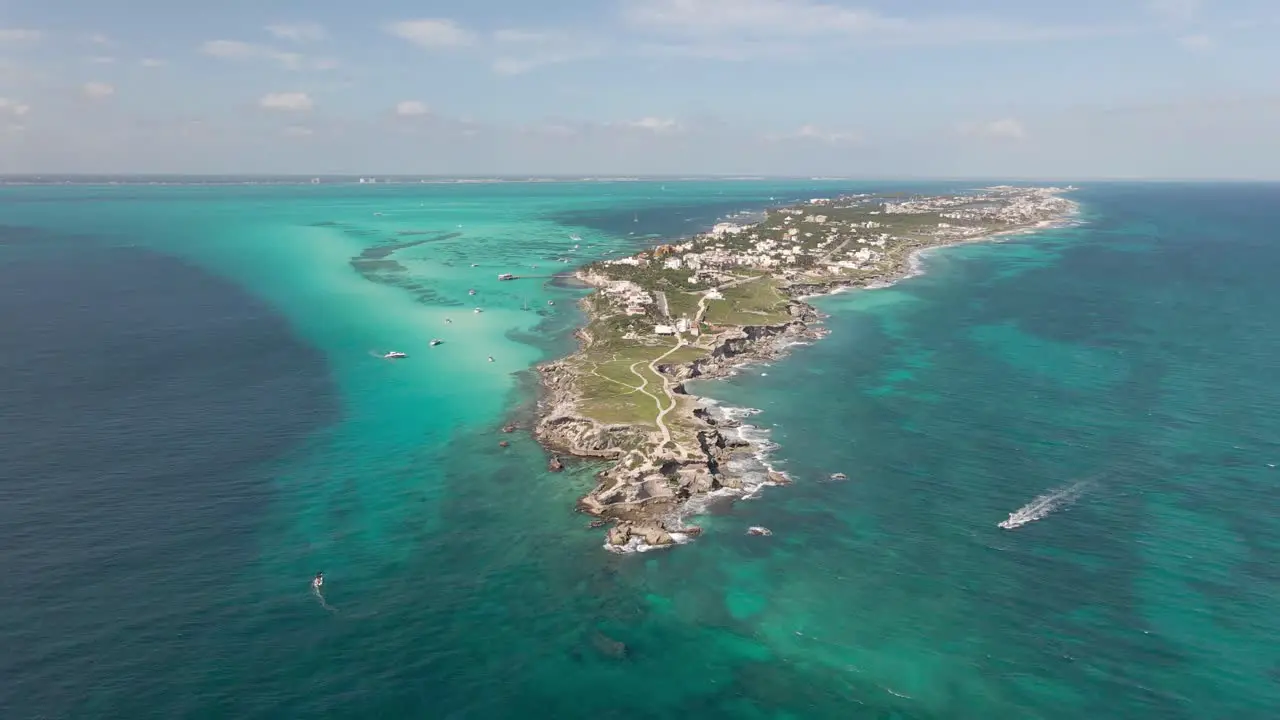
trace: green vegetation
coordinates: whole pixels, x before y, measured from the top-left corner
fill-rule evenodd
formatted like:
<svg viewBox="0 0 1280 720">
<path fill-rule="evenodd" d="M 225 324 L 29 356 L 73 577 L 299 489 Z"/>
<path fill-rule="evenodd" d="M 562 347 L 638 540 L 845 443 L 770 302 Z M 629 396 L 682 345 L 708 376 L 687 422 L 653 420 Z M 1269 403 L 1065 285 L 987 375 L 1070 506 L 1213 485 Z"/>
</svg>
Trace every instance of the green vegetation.
<svg viewBox="0 0 1280 720">
<path fill-rule="evenodd" d="M 662 246 L 635 256 L 636 265 L 598 262 L 585 269 L 591 274 L 627 284 L 587 298 L 590 343 L 573 360 L 586 414 L 602 422 L 648 425 L 682 438 L 690 429 L 676 426 L 687 413 L 670 411 L 659 419 L 659 410 L 682 401 L 669 395 L 662 379 L 648 365 L 663 356 L 662 364 L 686 364 L 706 355 L 716 341 L 716 333 L 727 328 L 783 324 L 791 320 L 789 297 L 783 287 L 837 282 L 866 283 L 890 277 L 902 271 L 912 250 L 980 235 L 976 230 L 1007 229 L 1008 221 L 987 211 L 1001 209 L 1011 195 L 990 193 L 980 197 L 945 196 L 928 198 L 907 194 L 852 198 L 769 211 L 757 225 L 699 236 L 673 246 Z M 678 318 L 696 318 L 701 303 L 705 309 L 701 336 L 685 332 L 680 340 L 654 333 L 657 325 L 675 325 Z M 910 212 L 884 213 L 884 202 L 907 203 Z M 703 299 L 713 287 L 723 299 Z M 1044 213 L 1054 212 L 1052 203 L 1040 205 Z M 668 268 L 666 263 L 677 259 L 680 267 Z M 943 217 L 968 212 L 969 218 Z"/>
<path fill-rule="evenodd" d="M 590 416 L 604 423 L 652 424 L 659 408 L 671 404 L 664 390 L 664 379 L 649 368 L 649 363 L 675 347 L 673 341 L 653 345 L 627 344 L 617 338 L 609 338 L 605 345 L 595 345 L 578 360 L 577 382 L 585 400 L 583 410 Z"/>
<path fill-rule="evenodd" d="M 708 300 L 704 321 L 711 325 L 723 326 L 770 325 L 786 322 L 790 316 L 787 310 L 787 299 L 778 291 L 776 282 L 772 278 L 762 277 L 757 279 L 726 288 L 721 291 L 724 296 L 724 300 Z"/>
<path fill-rule="evenodd" d="M 686 317 L 692 319 L 696 314 L 699 300 L 699 296 L 691 293 L 678 291 L 669 291 L 665 293 L 671 319 L 672 318 Z"/>
</svg>

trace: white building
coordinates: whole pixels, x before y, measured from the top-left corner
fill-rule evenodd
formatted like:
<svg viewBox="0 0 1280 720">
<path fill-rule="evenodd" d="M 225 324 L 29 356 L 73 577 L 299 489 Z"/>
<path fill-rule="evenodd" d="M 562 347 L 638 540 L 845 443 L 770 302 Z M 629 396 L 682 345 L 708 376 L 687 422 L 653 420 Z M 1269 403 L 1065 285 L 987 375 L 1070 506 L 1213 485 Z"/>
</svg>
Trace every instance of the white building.
<svg viewBox="0 0 1280 720">
<path fill-rule="evenodd" d="M 676 331 L 672 326 L 666 325 L 657 325 L 654 329 L 655 334 L 660 335 L 674 335 Z"/>
</svg>

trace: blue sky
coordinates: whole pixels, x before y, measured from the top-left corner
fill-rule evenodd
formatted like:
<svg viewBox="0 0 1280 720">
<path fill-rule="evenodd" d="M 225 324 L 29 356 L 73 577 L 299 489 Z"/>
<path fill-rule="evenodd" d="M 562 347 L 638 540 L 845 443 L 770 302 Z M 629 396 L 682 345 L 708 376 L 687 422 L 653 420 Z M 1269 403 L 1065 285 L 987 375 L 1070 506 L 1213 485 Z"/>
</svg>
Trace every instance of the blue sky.
<svg viewBox="0 0 1280 720">
<path fill-rule="evenodd" d="M 157 0 L 0 0 L 0 172 L 214 172 L 517 174 L 751 173 L 888 177 L 968 176 L 1029 177 L 1280 178 L 1280 4 L 1272 0 L 952 0 L 538 0 L 364 0 L 227 0 L 199 4 Z"/>
</svg>

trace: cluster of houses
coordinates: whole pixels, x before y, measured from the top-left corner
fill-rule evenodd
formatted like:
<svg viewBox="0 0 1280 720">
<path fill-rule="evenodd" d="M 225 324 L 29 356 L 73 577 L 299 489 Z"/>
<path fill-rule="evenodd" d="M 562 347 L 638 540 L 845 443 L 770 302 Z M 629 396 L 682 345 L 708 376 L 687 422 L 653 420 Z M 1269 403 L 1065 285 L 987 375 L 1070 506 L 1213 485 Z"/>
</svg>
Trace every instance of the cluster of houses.
<svg viewBox="0 0 1280 720">
<path fill-rule="evenodd" d="M 654 303 L 654 297 L 635 282 L 621 280 L 612 282 L 602 288 L 602 293 L 608 297 L 616 304 L 624 308 L 625 314 L 633 316 L 646 314 L 646 307 Z"/>
<path fill-rule="evenodd" d="M 709 288 L 704 297 L 715 300 L 724 297 L 714 287 L 740 278 L 740 269 L 768 270 L 785 279 L 798 279 L 816 270 L 837 275 L 873 267 L 884 258 L 883 248 L 896 237 L 885 230 L 886 222 L 861 218 L 856 222 L 832 222 L 830 215 L 817 212 L 816 207 L 837 211 L 854 206 L 841 199 L 812 198 L 805 207 L 774 210 L 773 222 L 746 226 L 728 222 L 718 223 L 709 231 L 686 242 L 661 246 L 635 256 L 606 261 L 605 265 L 643 267 L 654 266 L 670 271 L 689 271 L 686 281 L 691 286 Z M 937 213 L 942 222 L 927 230 L 916 226 L 916 231 L 940 237 L 965 237 L 989 232 L 992 222 L 1024 224 L 1065 212 L 1072 203 L 1056 195 L 1061 190 L 994 187 L 972 195 L 914 198 L 900 202 L 883 202 L 879 210 L 865 209 L 865 215 L 893 215 Z M 644 315 L 656 300 L 636 282 L 619 280 L 603 288 L 606 295 L 628 315 Z M 659 335 L 697 332 L 696 326 L 683 318 L 672 324 L 658 324 L 653 331 Z"/>
<path fill-rule="evenodd" d="M 898 203 L 888 202 L 882 203 L 883 214 L 915 214 L 938 213 L 940 218 L 974 222 L 987 222 L 994 221 L 1012 224 L 1022 224 L 1065 211 L 1070 207 L 1071 202 L 1057 195 L 1064 190 L 1057 188 L 1039 188 L 1031 189 L 1008 186 L 994 186 L 978 194 L 914 199 Z M 939 227 L 951 227 L 940 223 Z"/>
<path fill-rule="evenodd" d="M 874 221 L 847 224 L 831 223 L 829 215 L 813 213 L 801 208 L 786 208 L 776 212 L 782 216 L 783 227 L 779 231 L 771 230 L 768 237 L 760 237 L 760 228 L 726 222 L 715 225 L 710 231 L 685 243 L 659 246 L 651 252 L 605 262 L 612 265 L 646 266 L 653 262 L 668 270 L 689 270 L 687 281 L 692 286 L 712 286 L 733 279 L 732 270 L 739 268 L 785 270 L 802 266 L 813 267 L 815 263 L 833 273 L 864 268 L 880 259 L 880 254 L 866 247 L 850 251 L 847 255 L 837 259 L 827 258 L 837 243 L 853 241 L 865 246 L 884 247 L 892 236 L 888 233 L 853 235 L 850 231 L 878 229 L 884 225 Z M 808 204 L 832 206 L 834 201 L 824 198 L 812 198 Z M 825 227 L 816 234 L 813 230 L 801 232 L 800 224 Z M 825 262 L 817 263 L 819 258 L 826 258 Z"/>
<path fill-rule="evenodd" d="M 658 335 L 673 335 L 677 333 L 688 334 L 696 336 L 700 333 L 696 324 L 687 318 L 682 317 L 676 320 L 674 324 L 660 324 L 655 326 L 654 333 Z"/>
</svg>

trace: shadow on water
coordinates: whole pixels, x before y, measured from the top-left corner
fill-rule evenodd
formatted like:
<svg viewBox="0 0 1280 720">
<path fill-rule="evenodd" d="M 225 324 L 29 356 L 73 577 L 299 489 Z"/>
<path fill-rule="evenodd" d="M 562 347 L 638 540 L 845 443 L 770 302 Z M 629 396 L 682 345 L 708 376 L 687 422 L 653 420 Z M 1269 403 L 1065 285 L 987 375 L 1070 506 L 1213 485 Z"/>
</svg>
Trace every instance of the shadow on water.
<svg viewBox="0 0 1280 720">
<path fill-rule="evenodd" d="M 194 696 L 202 679 L 189 673 L 228 648 L 218 629 L 243 598 L 236 579 L 255 561 L 252 539 L 256 519 L 270 497 L 269 480 L 259 469 L 338 416 L 332 385 L 323 356 L 296 339 L 282 318 L 235 286 L 171 258 L 140 249 L 105 249 L 65 242 L 10 261 L 0 260 L 0 375 L 6 379 L 0 405 L 0 591 L 6 606 L 0 625 L 0 674 L 8 687 L 0 696 L 0 716 L 107 716 L 124 712 L 132 702 L 115 690 L 126 678 L 131 697 Z"/>
</svg>

